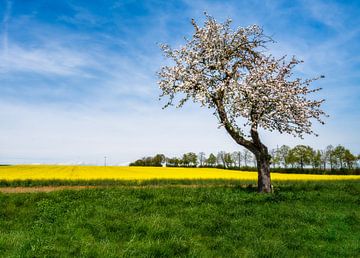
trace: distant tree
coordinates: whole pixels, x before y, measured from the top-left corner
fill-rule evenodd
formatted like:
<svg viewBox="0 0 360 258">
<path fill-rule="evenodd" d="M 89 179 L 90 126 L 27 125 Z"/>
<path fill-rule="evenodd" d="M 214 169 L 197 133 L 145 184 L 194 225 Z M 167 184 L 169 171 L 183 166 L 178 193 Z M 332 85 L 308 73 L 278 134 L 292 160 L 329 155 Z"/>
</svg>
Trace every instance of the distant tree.
<svg viewBox="0 0 360 258">
<path fill-rule="evenodd" d="M 190 157 L 190 161 L 192 165 L 193 166 L 197 166 L 198 164 L 197 155 L 193 152 L 191 152 L 189 153 Z"/>
<path fill-rule="evenodd" d="M 162 165 L 166 160 L 166 159 L 165 155 L 161 154 L 158 154 L 154 157 L 144 157 L 140 159 L 135 161 L 135 162 L 130 163 L 130 166 L 162 166 Z"/>
<path fill-rule="evenodd" d="M 172 105 L 175 101 L 181 97 L 177 106 L 181 107 L 189 100 L 200 103 L 202 107 L 213 109 L 220 123 L 226 130 L 235 142 L 252 152 L 257 159 L 258 179 L 258 192 L 271 192 L 270 165 L 270 156 L 267 148 L 260 138 L 259 128 L 286 133 L 301 137 L 305 134 L 313 134 L 311 118 L 323 123 L 321 118 L 324 114 L 320 107 L 323 100 L 308 99 L 308 95 L 320 89 L 310 89 L 309 85 L 318 78 L 304 80 L 292 77 L 294 67 L 301 62 L 294 57 L 288 62 L 284 58 L 276 58 L 272 55 L 265 52 L 267 44 L 274 41 L 269 37 L 265 36 L 261 28 L 255 25 L 243 28 L 231 29 L 231 19 L 219 24 L 213 17 L 206 15 L 204 27 L 200 28 L 193 19 L 192 24 L 195 30 L 192 38 L 186 40 L 186 44 L 180 48 L 174 50 L 166 44 L 160 45 L 165 55 L 174 61 L 172 66 L 163 66 L 159 73 L 159 85 L 162 92 L 161 97 L 169 96 L 169 100 L 165 107 Z M 245 122 L 245 127 L 238 125 L 239 118 L 243 118 Z M 249 128 L 249 134 L 244 132 L 244 128 Z"/>
<path fill-rule="evenodd" d="M 246 168 L 248 165 L 252 160 L 252 154 L 249 150 L 245 149 L 243 153 L 243 158 L 245 165 Z"/>
<path fill-rule="evenodd" d="M 322 163 L 322 155 L 320 150 L 313 150 L 311 157 L 311 164 L 313 168 L 320 168 Z"/>
<path fill-rule="evenodd" d="M 175 167 L 179 166 L 179 165 L 181 162 L 179 158 L 175 157 L 171 158 L 169 158 L 167 159 L 167 163 L 171 166 L 175 166 Z"/>
<path fill-rule="evenodd" d="M 303 169 L 306 165 L 310 165 L 313 152 L 313 149 L 309 146 L 302 145 L 298 145 L 289 150 L 289 155 L 292 162 L 295 163 L 303 170 Z"/>
<path fill-rule="evenodd" d="M 282 145 L 279 149 L 278 151 L 278 155 L 280 160 L 280 162 L 286 169 L 289 164 L 288 156 L 289 154 L 290 147 L 286 145 Z"/>
<path fill-rule="evenodd" d="M 217 158 L 217 163 L 224 167 L 225 169 L 226 167 L 225 156 L 226 152 L 224 151 L 220 151 L 219 153 L 218 151 Z"/>
<path fill-rule="evenodd" d="M 350 152 L 350 150 L 346 149 L 345 148 L 344 158 L 345 164 L 346 162 L 346 167 L 349 169 L 353 169 L 355 164 L 356 164 L 357 157 Z"/>
<path fill-rule="evenodd" d="M 203 166 L 206 159 L 205 153 L 204 152 L 200 152 L 198 155 L 198 159 L 201 167 Z"/>
<path fill-rule="evenodd" d="M 334 147 L 332 145 L 328 145 L 326 148 L 325 152 L 326 158 L 327 159 L 330 166 L 331 171 L 334 167 L 334 163 L 336 163 L 336 159 L 334 155 L 333 156 Z"/>
<path fill-rule="evenodd" d="M 297 163 L 297 159 L 294 152 L 290 150 L 293 150 L 291 149 L 290 149 L 287 156 L 287 161 L 290 166 L 291 164 L 291 168 L 295 168 Z"/>
<path fill-rule="evenodd" d="M 224 157 L 224 161 L 226 165 L 226 168 L 232 167 L 233 165 L 233 161 L 230 153 L 225 152 Z"/>
<path fill-rule="evenodd" d="M 242 155 L 241 151 L 236 151 L 232 153 L 232 159 L 234 162 L 235 166 L 239 167 L 240 169 L 241 165 Z"/>
<path fill-rule="evenodd" d="M 321 164 L 324 171 L 326 170 L 328 161 L 329 159 L 329 157 L 326 151 L 326 149 L 324 150 L 320 150 L 321 156 Z"/>
<path fill-rule="evenodd" d="M 181 159 L 181 162 L 182 166 L 189 166 L 190 164 L 190 160 L 187 154 L 186 153 L 184 154 L 183 155 Z"/>
<path fill-rule="evenodd" d="M 213 167 L 216 165 L 217 160 L 216 156 L 212 153 L 210 153 L 210 154 L 206 161 L 207 165 Z"/>
<path fill-rule="evenodd" d="M 337 168 L 343 169 L 345 165 L 345 152 L 346 150 L 344 146 L 339 145 L 337 146 L 336 146 L 332 152 L 332 153 L 334 164 L 336 167 Z"/>
<path fill-rule="evenodd" d="M 164 154 L 157 154 L 156 156 L 155 154 L 155 158 L 154 156 L 151 161 L 153 167 L 154 166 L 162 166 L 162 165 L 166 160 L 166 158 Z"/>
<path fill-rule="evenodd" d="M 191 152 L 185 154 L 183 154 L 182 161 L 182 162 L 184 166 L 196 166 L 197 164 L 197 155 L 195 153 Z"/>
<path fill-rule="evenodd" d="M 271 159 L 271 163 L 273 166 L 273 168 L 278 167 L 279 167 L 279 166 L 281 159 L 278 147 L 277 149 L 273 149 L 270 151 Z"/>
<path fill-rule="evenodd" d="M 144 163 L 144 157 L 143 159 L 139 159 L 131 163 L 130 162 L 130 166 L 145 166 Z"/>
</svg>

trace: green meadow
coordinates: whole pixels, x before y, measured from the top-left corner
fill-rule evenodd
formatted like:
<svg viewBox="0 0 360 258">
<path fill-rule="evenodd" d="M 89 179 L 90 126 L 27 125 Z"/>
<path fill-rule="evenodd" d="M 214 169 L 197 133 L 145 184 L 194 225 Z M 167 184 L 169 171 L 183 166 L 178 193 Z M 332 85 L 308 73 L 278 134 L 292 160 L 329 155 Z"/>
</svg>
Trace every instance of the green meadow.
<svg viewBox="0 0 360 258">
<path fill-rule="evenodd" d="M 237 181 L 197 181 L 196 183 L 178 184 L 160 180 L 153 184 L 147 183 L 143 185 L 125 184 L 104 184 L 101 188 L 32 193 L 0 193 L 0 257 L 7 257 L 358 257 L 360 253 L 360 181 L 341 182 L 283 183 L 277 185 L 274 194 L 266 195 L 257 193 L 254 185 L 245 186 Z"/>
</svg>

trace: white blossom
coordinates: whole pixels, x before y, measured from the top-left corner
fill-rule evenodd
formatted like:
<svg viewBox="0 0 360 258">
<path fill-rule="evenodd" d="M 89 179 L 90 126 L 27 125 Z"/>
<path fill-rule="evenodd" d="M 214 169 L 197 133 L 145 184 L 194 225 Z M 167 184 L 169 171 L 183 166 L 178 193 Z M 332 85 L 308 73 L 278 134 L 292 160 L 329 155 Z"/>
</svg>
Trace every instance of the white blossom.
<svg viewBox="0 0 360 258">
<path fill-rule="evenodd" d="M 166 57 L 174 60 L 174 66 L 163 66 L 158 74 L 160 79 L 158 83 L 162 92 L 161 97 L 169 97 L 166 107 L 173 104 L 175 96 L 183 96 L 176 106 L 181 107 L 186 101 L 191 100 L 209 108 L 214 109 L 214 113 L 232 136 L 239 134 L 237 142 L 243 145 L 261 144 L 257 134 L 258 128 L 290 134 L 301 137 L 305 134 L 314 134 L 311 128 L 313 119 L 323 123 L 321 118 L 327 115 L 319 108 L 324 100 L 311 100 L 308 95 L 319 90 L 310 88 L 310 84 L 318 78 L 304 80 L 299 78 L 293 78 L 293 68 L 302 62 L 294 57 L 290 61 L 286 61 L 286 57 L 276 58 L 266 52 L 266 44 L 274 41 L 269 37 L 265 36 L 261 28 L 255 24 L 244 28 L 240 27 L 234 30 L 231 27 L 231 19 L 219 24 L 213 17 L 207 15 L 204 27 L 200 28 L 193 19 L 192 23 L 195 30 L 192 39 L 186 41 L 186 44 L 178 49 L 173 49 L 166 44 L 160 45 Z M 251 128 L 251 139 L 247 137 L 237 122 L 239 118 L 243 118 L 247 121 L 245 125 Z"/>
</svg>

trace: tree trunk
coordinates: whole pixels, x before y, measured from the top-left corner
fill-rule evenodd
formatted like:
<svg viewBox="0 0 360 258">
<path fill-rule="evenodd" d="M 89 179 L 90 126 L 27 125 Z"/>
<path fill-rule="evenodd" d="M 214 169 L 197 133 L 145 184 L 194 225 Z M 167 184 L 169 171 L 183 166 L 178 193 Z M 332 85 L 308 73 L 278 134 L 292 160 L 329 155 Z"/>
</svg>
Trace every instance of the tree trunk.
<svg viewBox="0 0 360 258">
<path fill-rule="evenodd" d="M 255 155 L 257 160 L 258 176 L 258 192 L 263 193 L 271 193 L 272 191 L 270 175 L 270 158 L 271 158 L 265 145 L 261 143 L 257 130 L 257 124 L 253 123 L 250 130 L 252 141 L 245 139 L 235 128 L 229 120 L 226 111 L 224 107 L 223 101 L 224 91 L 218 91 L 216 97 L 213 97 L 213 101 L 217 108 L 218 113 L 220 120 L 222 124 L 233 139 L 240 145 L 244 147 Z M 244 157 L 245 166 L 247 166 L 247 162 L 246 151 Z"/>
<path fill-rule="evenodd" d="M 257 155 L 257 159 L 258 179 L 258 192 L 261 193 L 271 193 L 272 191 L 271 181 L 270 172 L 270 162 L 269 155 L 266 153 L 261 153 Z"/>
</svg>

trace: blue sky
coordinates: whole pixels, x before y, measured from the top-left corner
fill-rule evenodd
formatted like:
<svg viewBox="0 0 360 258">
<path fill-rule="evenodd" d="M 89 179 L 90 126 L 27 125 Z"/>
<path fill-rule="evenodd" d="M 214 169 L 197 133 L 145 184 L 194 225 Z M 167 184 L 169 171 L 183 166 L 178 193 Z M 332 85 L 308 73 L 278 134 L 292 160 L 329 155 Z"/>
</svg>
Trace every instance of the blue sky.
<svg viewBox="0 0 360 258">
<path fill-rule="evenodd" d="M 326 78 L 315 84 L 324 88 L 315 97 L 327 99 L 323 109 L 330 115 L 324 126 L 313 125 L 320 137 L 308 136 L 304 140 L 274 133 L 263 133 L 264 142 L 271 148 L 284 144 L 290 145 L 307 144 L 315 148 L 323 148 L 329 144 L 341 144 L 360 154 L 360 42 L 360 1 L 352 1 L 223 1 L 150 1 L 94 1 L 0 0 L 0 120 L 0 163 L 83 163 L 101 164 L 106 154 L 111 164 L 123 164 L 143 156 L 161 153 L 171 156 L 189 151 L 210 153 L 222 150 L 233 151 L 239 148 L 222 129 L 218 129 L 217 121 L 208 110 L 202 110 L 197 104 L 190 104 L 181 109 L 161 109 L 163 103 L 158 100 L 159 93 L 155 72 L 166 63 L 156 43 L 168 43 L 175 47 L 184 43 L 183 38 L 192 34 L 191 17 L 200 23 L 204 20 L 203 11 L 207 12 L 220 21 L 231 18 L 235 27 L 257 24 L 263 27 L 266 34 L 271 35 L 277 43 L 268 47 L 269 51 L 278 56 L 285 54 L 294 55 L 305 61 L 296 71 L 306 79 L 323 74 Z"/>
</svg>

